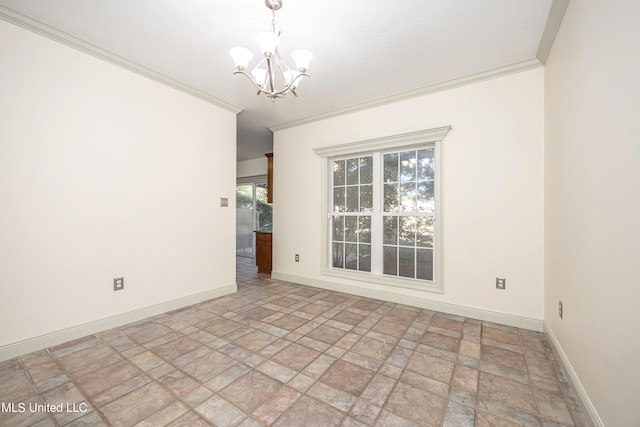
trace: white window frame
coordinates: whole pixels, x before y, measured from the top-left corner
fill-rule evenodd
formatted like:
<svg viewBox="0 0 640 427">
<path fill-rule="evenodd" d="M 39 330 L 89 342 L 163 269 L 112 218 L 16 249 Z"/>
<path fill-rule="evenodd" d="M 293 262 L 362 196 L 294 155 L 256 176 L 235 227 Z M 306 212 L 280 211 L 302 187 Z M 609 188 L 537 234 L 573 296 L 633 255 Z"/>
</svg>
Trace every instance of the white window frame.
<svg viewBox="0 0 640 427">
<path fill-rule="evenodd" d="M 450 126 L 361 141 L 353 142 L 315 149 L 316 154 L 322 158 L 322 189 L 323 193 L 322 204 L 322 260 L 321 274 L 329 276 L 438 293 L 444 293 L 443 260 L 443 197 L 442 190 L 443 178 L 442 143 L 447 133 L 451 130 Z M 429 145 L 434 145 L 434 197 L 435 201 L 434 224 L 434 243 L 433 280 L 429 281 L 337 268 L 333 268 L 330 261 L 331 245 L 331 240 L 332 178 L 331 160 L 343 157 L 352 157 L 369 155 L 375 152 L 400 151 L 423 147 Z M 376 198 L 381 199 L 374 191 L 374 215 L 380 215 L 380 220 L 374 221 L 372 216 L 372 227 L 382 227 L 380 211 L 380 207 L 376 207 Z M 374 181 L 380 172 L 374 168 Z M 377 244 L 372 241 L 372 245 Z"/>
</svg>

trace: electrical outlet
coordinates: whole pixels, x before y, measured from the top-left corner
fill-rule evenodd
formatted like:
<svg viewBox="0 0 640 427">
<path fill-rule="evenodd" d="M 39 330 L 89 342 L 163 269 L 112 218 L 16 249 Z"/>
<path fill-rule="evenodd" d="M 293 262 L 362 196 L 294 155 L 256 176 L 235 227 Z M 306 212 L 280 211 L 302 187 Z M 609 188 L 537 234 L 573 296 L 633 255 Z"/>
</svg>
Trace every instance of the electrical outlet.
<svg viewBox="0 0 640 427">
<path fill-rule="evenodd" d="M 300 257 L 299 254 L 295 254 L 295 262 L 299 262 L 300 261 Z"/>
<path fill-rule="evenodd" d="M 121 278 L 114 278 L 113 281 L 113 285 L 114 291 L 123 290 L 124 288 L 124 277 L 119 277 Z"/>
<path fill-rule="evenodd" d="M 563 304 L 561 300 L 560 300 L 558 306 L 558 310 L 559 316 L 562 320 L 563 316 Z"/>
<path fill-rule="evenodd" d="M 506 278 L 496 278 L 496 288 L 498 289 L 505 290 L 506 288 Z"/>
</svg>

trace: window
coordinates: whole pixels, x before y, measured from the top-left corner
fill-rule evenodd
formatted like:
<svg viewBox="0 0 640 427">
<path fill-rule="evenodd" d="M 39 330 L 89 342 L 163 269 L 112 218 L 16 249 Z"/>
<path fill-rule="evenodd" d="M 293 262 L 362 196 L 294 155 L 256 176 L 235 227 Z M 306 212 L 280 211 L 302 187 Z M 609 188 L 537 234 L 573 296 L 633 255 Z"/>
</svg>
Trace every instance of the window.
<svg viewBox="0 0 640 427">
<path fill-rule="evenodd" d="M 336 160 L 332 161 L 333 179 L 332 227 L 331 262 L 332 267 L 371 272 L 371 216 L 373 212 L 373 161 L 372 156 Z"/>
<path fill-rule="evenodd" d="M 432 291 L 442 291 L 442 245 L 440 220 L 441 152 L 440 143 L 450 128 L 446 127 L 425 131 L 319 149 L 315 151 L 325 160 L 325 176 L 327 225 L 323 231 L 326 255 L 323 265 L 323 274 Z"/>
<path fill-rule="evenodd" d="M 433 243 L 435 199 L 434 194 L 434 146 L 421 149 L 383 154 L 383 207 L 382 211 L 383 233 L 383 274 L 433 281 Z"/>
</svg>

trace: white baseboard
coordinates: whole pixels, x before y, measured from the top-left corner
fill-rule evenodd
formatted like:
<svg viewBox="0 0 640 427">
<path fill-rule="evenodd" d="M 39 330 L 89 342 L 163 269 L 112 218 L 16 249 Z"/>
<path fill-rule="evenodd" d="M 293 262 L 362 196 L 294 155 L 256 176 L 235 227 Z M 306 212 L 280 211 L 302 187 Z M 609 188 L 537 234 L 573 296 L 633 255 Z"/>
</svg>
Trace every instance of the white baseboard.
<svg viewBox="0 0 640 427">
<path fill-rule="evenodd" d="M 380 290 L 373 290 L 351 285 L 334 283 L 334 282 L 275 272 L 271 273 L 274 279 L 296 283 L 360 296 L 392 302 L 470 318 L 541 332 L 543 331 L 543 320 L 530 318 L 478 308 L 411 297 Z"/>
<path fill-rule="evenodd" d="M 0 362 L 18 356 L 37 351 L 69 341 L 102 331 L 123 325 L 204 301 L 226 295 L 237 291 L 237 284 L 233 283 L 222 287 L 149 306 L 86 323 L 6 345 L 0 347 Z"/>
<path fill-rule="evenodd" d="M 545 320 L 544 325 L 544 331 L 550 339 L 556 353 L 558 354 L 565 369 L 569 375 L 572 382 L 593 423 L 597 427 L 604 427 L 604 424 L 597 411 L 587 394 L 569 360 L 549 324 Z"/>
</svg>

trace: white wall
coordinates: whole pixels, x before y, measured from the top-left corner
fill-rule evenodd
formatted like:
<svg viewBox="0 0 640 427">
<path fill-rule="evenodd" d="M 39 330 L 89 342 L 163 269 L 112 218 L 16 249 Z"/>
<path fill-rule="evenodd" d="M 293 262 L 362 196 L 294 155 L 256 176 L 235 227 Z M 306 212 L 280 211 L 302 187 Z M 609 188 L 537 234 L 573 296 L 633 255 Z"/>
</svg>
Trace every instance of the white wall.
<svg viewBox="0 0 640 427">
<path fill-rule="evenodd" d="M 544 70 L 541 68 L 504 77 L 279 131 L 274 134 L 274 204 L 273 267 L 275 276 L 290 278 L 313 284 L 320 281 L 401 295 L 415 304 L 434 301 L 448 304 L 445 309 L 460 306 L 507 314 L 536 320 L 541 328 L 543 313 L 543 141 L 544 113 L 543 108 Z M 444 295 L 324 277 L 320 274 L 322 213 L 321 160 L 314 152 L 315 148 L 439 127 L 449 125 L 453 128 L 444 141 Z M 496 276 L 507 277 L 507 291 L 496 290 L 495 283 Z M 300 253 L 300 263 L 293 262 L 295 253 Z"/>
<path fill-rule="evenodd" d="M 253 159 L 237 162 L 236 172 L 238 178 L 256 176 L 263 175 L 267 175 L 268 171 L 268 160 L 266 156 L 261 158 Z"/>
<path fill-rule="evenodd" d="M 638 265 L 640 233 L 640 131 L 638 124 L 640 109 L 640 58 L 638 54 L 640 3 L 633 0 L 611 1 L 571 1 L 546 66 L 545 225 L 545 320 L 550 332 L 557 340 L 603 423 L 609 426 L 640 426 L 640 368 L 639 309 L 640 293 Z M 564 319 L 558 318 L 558 300 L 563 300 Z"/>
<path fill-rule="evenodd" d="M 235 206 L 235 114 L 0 20 L 0 242 L 0 347 L 130 311 L 235 284 L 234 227 L 235 209 L 219 207 L 219 197 L 228 197 Z M 124 275 L 125 290 L 113 292 L 112 279 Z"/>
</svg>

